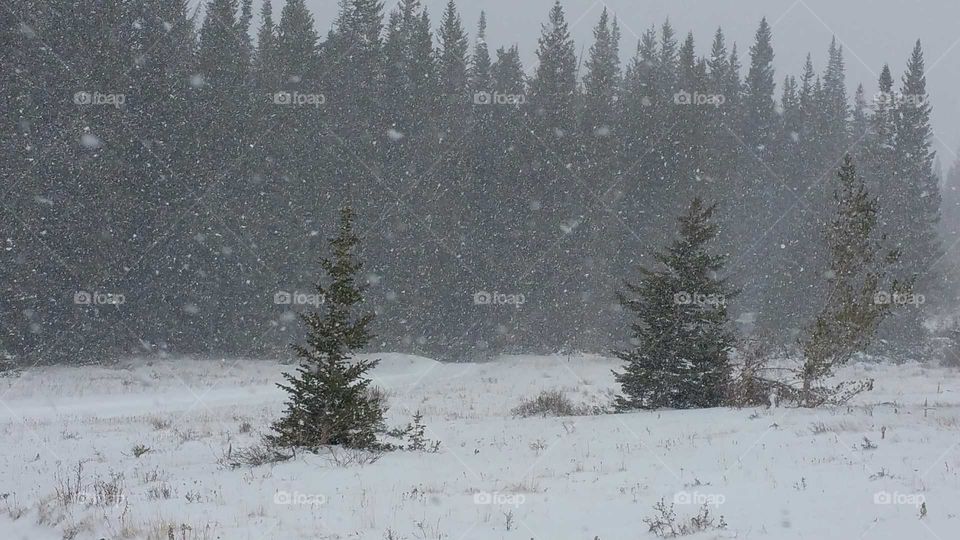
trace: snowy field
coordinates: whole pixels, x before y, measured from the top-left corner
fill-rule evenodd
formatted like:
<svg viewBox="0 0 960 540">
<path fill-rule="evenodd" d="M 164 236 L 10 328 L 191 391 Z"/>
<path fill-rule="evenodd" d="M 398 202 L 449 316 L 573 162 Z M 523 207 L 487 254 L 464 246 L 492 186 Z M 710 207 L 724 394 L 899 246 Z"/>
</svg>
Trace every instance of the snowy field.
<svg viewBox="0 0 960 540">
<path fill-rule="evenodd" d="M 726 529 L 701 532 L 688 538 L 791 539 L 956 539 L 960 531 L 960 372 L 917 366 L 851 366 L 843 376 L 876 378 L 877 388 L 850 407 L 810 411 L 785 408 L 654 412 L 561 418 L 514 418 L 510 411 L 523 399 L 546 389 L 561 389 L 577 402 L 603 406 L 613 393 L 612 360 L 595 357 L 510 357 L 488 364 L 444 364 L 413 356 L 382 355 L 375 382 L 389 393 L 391 424 L 406 424 L 416 409 L 423 413 L 429 437 L 443 442 L 439 453 L 391 452 L 372 464 L 351 463 L 350 454 L 304 456 L 282 464 L 229 470 L 218 463 L 226 452 L 252 444 L 280 411 L 284 393 L 273 385 L 288 366 L 254 360 L 134 362 L 116 368 L 43 368 L 0 380 L 0 532 L 2 539 L 88 538 L 227 539 L 431 539 L 610 540 L 655 538 L 644 522 L 660 499 L 673 504 L 679 520 L 695 515 L 703 503 L 726 522 Z"/>
</svg>

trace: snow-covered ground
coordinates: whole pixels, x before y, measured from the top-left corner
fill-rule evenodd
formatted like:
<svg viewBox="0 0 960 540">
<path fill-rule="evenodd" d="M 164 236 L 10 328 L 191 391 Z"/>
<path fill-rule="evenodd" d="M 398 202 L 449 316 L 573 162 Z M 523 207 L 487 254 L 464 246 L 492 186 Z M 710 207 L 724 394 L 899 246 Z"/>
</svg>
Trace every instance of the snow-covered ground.
<svg viewBox="0 0 960 540">
<path fill-rule="evenodd" d="M 655 538 L 643 521 L 659 500 L 674 503 L 679 520 L 694 516 L 703 502 L 727 523 L 727 528 L 699 533 L 689 538 L 847 539 L 955 539 L 960 531 L 960 372 L 914 365 L 892 366 L 858 365 L 844 370 L 845 378 L 875 377 L 876 389 L 849 407 L 811 411 L 785 408 L 654 412 L 561 418 L 514 418 L 509 411 L 524 398 L 546 389 L 562 389 L 577 402 L 604 405 L 612 398 L 614 360 L 596 357 L 511 357 L 485 364 L 441 364 L 425 358 L 387 354 L 376 372 L 376 383 L 388 391 L 393 425 L 406 424 L 415 410 L 421 410 L 431 438 L 442 441 L 440 453 L 391 452 L 372 464 L 348 464 L 349 456 L 304 456 L 286 463 L 228 470 L 217 463 L 225 453 L 254 443 L 280 411 L 284 394 L 273 385 L 288 366 L 256 360 L 133 362 L 121 368 L 43 368 L 0 380 L 0 532 L 1 538 L 315 539 L 322 538 L 608 540 Z M 149 449 L 137 458 L 136 445 Z"/>
</svg>

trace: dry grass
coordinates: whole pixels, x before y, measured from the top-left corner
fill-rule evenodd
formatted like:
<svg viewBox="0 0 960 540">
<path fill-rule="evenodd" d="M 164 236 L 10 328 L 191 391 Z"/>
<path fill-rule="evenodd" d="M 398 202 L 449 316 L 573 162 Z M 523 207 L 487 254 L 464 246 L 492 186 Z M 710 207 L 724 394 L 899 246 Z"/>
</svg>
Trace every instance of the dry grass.
<svg viewBox="0 0 960 540">
<path fill-rule="evenodd" d="M 526 399 L 511 411 L 514 416 L 523 417 L 539 416 L 544 417 L 551 416 L 555 417 L 588 415 L 594 412 L 590 407 L 576 404 L 561 390 L 547 390 L 542 392 L 534 398 Z"/>
</svg>

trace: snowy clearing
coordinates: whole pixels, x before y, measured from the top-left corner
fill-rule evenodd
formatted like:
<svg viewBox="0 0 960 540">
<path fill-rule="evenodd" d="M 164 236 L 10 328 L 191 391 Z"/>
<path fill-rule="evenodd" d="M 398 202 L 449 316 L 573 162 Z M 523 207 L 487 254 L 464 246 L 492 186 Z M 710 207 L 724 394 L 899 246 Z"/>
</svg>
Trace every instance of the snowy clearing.
<svg viewBox="0 0 960 540">
<path fill-rule="evenodd" d="M 704 502 L 728 527 L 700 533 L 689 538 L 850 539 L 955 539 L 960 529 L 956 502 L 960 497 L 960 372 L 914 365 L 858 365 L 843 370 L 846 377 L 875 377 L 878 386 L 849 408 L 816 410 L 768 409 L 672 411 L 560 418 L 514 418 L 510 409 L 542 390 L 560 389 L 578 403 L 604 406 L 612 397 L 614 360 L 596 357 L 508 357 L 486 364 L 444 364 L 420 357 L 384 353 L 374 381 L 389 393 L 391 425 L 405 424 L 417 409 L 423 413 L 430 439 L 443 441 L 440 453 L 391 452 L 372 464 L 343 464 L 352 456 L 301 456 L 288 463 L 230 470 L 217 464 L 225 453 L 254 443 L 280 411 L 284 394 L 273 385 L 288 366 L 256 360 L 131 362 L 122 367 L 56 367 L 30 370 L 17 377 L 0 379 L 0 511 L 3 538 L 60 538 L 259 539 L 276 538 L 617 540 L 655 537 L 642 520 L 654 516 L 657 501 L 674 502 L 679 520 L 694 516 Z"/>
</svg>

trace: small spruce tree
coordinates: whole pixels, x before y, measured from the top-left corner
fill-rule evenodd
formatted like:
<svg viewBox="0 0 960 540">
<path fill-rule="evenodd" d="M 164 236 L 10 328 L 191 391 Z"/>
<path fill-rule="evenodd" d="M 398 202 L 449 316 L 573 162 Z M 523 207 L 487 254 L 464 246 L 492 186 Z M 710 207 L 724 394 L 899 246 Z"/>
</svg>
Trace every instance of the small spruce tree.
<svg viewBox="0 0 960 540">
<path fill-rule="evenodd" d="M 663 251 L 655 254 L 655 260 L 663 266 L 663 270 L 640 269 L 643 277 L 639 284 L 626 283 L 627 294 L 619 293 L 621 304 L 637 317 L 632 326 L 634 348 L 616 353 L 626 364 L 624 372 L 614 374 L 625 395 L 618 396 L 616 406 L 620 411 L 640 408 L 649 409 L 664 407 L 683 408 L 702 408 L 722 405 L 730 376 L 729 354 L 735 340 L 729 329 L 726 301 L 736 293 L 724 281 L 716 276 L 723 266 L 725 256 L 709 254 L 706 246 L 716 235 L 718 227 L 710 222 L 715 207 L 705 205 L 696 197 L 685 214 L 679 218 L 679 238 Z"/>
<path fill-rule="evenodd" d="M 829 403 L 840 403 L 872 386 L 872 381 L 845 382 L 833 387 L 823 386 L 823 380 L 833 374 L 836 367 L 844 364 L 856 353 L 864 350 L 895 303 L 888 300 L 909 294 L 913 283 L 892 282 L 889 289 L 885 290 L 888 271 L 895 265 L 899 255 L 897 251 L 883 249 L 884 238 L 878 233 L 878 202 L 868 194 L 864 181 L 858 176 L 852 157 L 848 153 L 838 174 L 839 185 L 835 193 L 836 209 L 827 240 L 829 244 L 831 292 L 823 308 L 812 324 L 807 336 L 800 344 L 805 359 L 799 371 L 800 387 L 795 399 L 801 407 L 814 407 Z"/>
<path fill-rule="evenodd" d="M 324 446 L 333 445 L 365 449 L 384 449 L 377 436 L 385 431 L 382 402 L 369 392 L 370 380 L 365 376 L 379 361 L 353 359 L 353 352 L 367 345 L 373 337 L 367 327 L 373 319 L 373 314 L 360 314 L 358 307 L 363 301 L 363 287 L 356 280 L 363 266 L 355 252 L 360 240 L 353 231 L 353 211 L 346 207 L 341 212 L 339 234 L 329 241 L 334 257 L 321 259 L 321 266 L 328 277 L 328 284 L 318 280 L 316 291 L 324 301 L 321 311 L 300 315 L 308 331 L 305 345 L 293 346 L 302 363 L 295 372 L 284 374 L 286 384 L 277 384 L 289 393 L 283 417 L 272 425 L 273 434 L 267 435 L 267 441 L 277 447 L 315 451 Z"/>
</svg>

